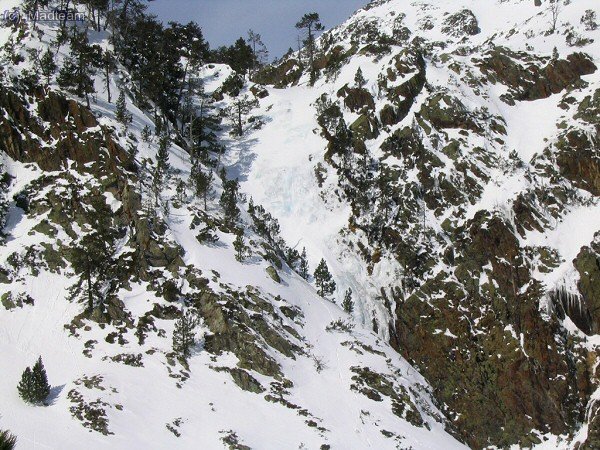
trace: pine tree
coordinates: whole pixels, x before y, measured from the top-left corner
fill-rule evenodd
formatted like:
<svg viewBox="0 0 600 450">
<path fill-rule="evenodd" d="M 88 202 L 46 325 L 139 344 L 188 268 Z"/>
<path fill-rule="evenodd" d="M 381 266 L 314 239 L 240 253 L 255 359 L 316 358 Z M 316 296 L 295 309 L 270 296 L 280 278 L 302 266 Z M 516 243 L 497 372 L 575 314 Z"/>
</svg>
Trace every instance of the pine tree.
<svg viewBox="0 0 600 450">
<path fill-rule="evenodd" d="M 186 197 L 186 186 L 184 181 L 180 179 L 177 181 L 176 188 L 176 197 L 175 195 L 176 200 L 179 204 L 183 203 Z"/>
<path fill-rule="evenodd" d="M 159 144 L 159 148 L 157 154 L 157 165 L 161 170 L 165 175 L 170 169 L 169 160 L 169 156 L 170 138 L 168 134 L 164 134 L 160 137 Z"/>
<path fill-rule="evenodd" d="M 132 121 L 132 114 L 128 112 L 125 93 L 122 89 L 119 93 L 119 96 L 116 103 L 116 118 L 118 122 L 122 124 L 125 130 L 126 130 Z"/>
<path fill-rule="evenodd" d="M 236 98 L 231 105 L 226 111 L 230 120 L 233 122 L 235 135 L 239 136 L 243 136 L 243 126 L 245 118 L 250 112 L 254 108 L 259 105 L 255 99 L 251 99 L 246 95 Z"/>
<path fill-rule="evenodd" d="M 47 7 L 49 4 L 49 0 L 24 0 L 23 6 L 26 12 L 30 14 L 33 18 L 33 29 L 36 29 L 36 25 L 38 12 L 40 7 Z"/>
<path fill-rule="evenodd" d="M 147 143 L 150 141 L 151 137 L 151 130 L 149 126 L 147 125 L 145 125 L 141 132 L 141 137 L 143 142 Z"/>
<path fill-rule="evenodd" d="M 30 403 L 36 403 L 35 388 L 35 383 L 34 379 L 33 374 L 30 367 L 27 367 L 23 373 L 20 381 L 17 387 L 20 396 L 25 402 Z"/>
<path fill-rule="evenodd" d="M 107 295 L 113 291 L 115 277 L 113 256 L 115 252 L 115 244 L 118 233 L 112 226 L 113 211 L 107 206 L 103 196 L 93 199 L 87 218 L 91 230 L 83 236 L 78 244 L 71 251 L 71 261 L 74 271 L 79 277 L 79 281 L 70 289 L 71 297 L 76 298 L 82 293 L 86 300 L 88 312 L 92 312 L 97 307 L 102 307 Z"/>
<path fill-rule="evenodd" d="M 33 383 L 34 395 L 38 403 L 39 402 L 44 402 L 50 394 L 50 386 L 48 382 L 47 374 L 43 364 L 41 356 L 40 356 L 33 367 L 32 371 Z"/>
<path fill-rule="evenodd" d="M 307 256 L 306 248 L 304 247 L 300 256 L 299 265 L 299 274 L 303 279 L 308 280 L 309 274 L 309 268 Z"/>
<path fill-rule="evenodd" d="M 18 392 L 23 400 L 29 403 L 36 404 L 42 403 L 46 400 L 50 393 L 50 386 L 48 383 L 47 375 L 41 358 L 41 356 L 34 365 L 33 370 L 29 367 L 26 368 L 17 387 Z"/>
<path fill-rule="evenodd" d="M 110 104 L 112 100 L 110 85 L 110 75 L 112 71 L 116 68 L 115 58 L 112 52 L 107 50 L 102 53 L 102 66 L 104 70 L 105 82 L 105 89 L 107 93 L 107 99 Z"/>
<path fill-rule="evenodd" d="M 226 180 L 223 185 L 223 191 L 219 203 L 223 210 L 225 222 L 230 225 L 235 224 L 239 219 L 240 211 L 237 205 L 238 197 L 239 184 L 237 180 Z"/>
<path fill-rule="evenodd" d="M 13 435 L 13 434 L 6 430 L 0 430 L 0 450 L 14 450 L 16 446 L 17 440 L 16 436 Z"/>
<path fill-rule="evenodd" d="M 352 299 L 352 289 L 348 288 L 346 292 L 345 291 L 344 299 L 342 303 L 342 306 L 345 311 L 351 315 L 354 310 L 354 303 Z"/>
<path fill-rule="evenodd" d="M 9 207 L 9 203 L 7 197 L 8 187 L 10 183 L 10 176 L 3 170 L 3 166 L 0 162 L 0 243 L 1 245 L 4 241 L 5 236 L 2 230 L 3 230 L 6 223 L 6 215 L 8 211 Z"/>
<path fill-rule="evenodd" d="M 252 49 L 253 57 L 251 71 L 251 75 L 255 73 L 266 61 L 268 57 L 268 52 L 266 47 L 263 42 L 260 34 L 256 33 L 252 30 L 248 30 L 248 41 Z"/>
<path fill-rule="evenodd" d="M 363 88 L 366 84 L 366 81 L 363 75 L 362 69 L 359 67 L 355 75 L 355 78 L 354 78 L 356 86 L 359 88 Z"/>
<path fill-rule="evenodd" d="M 213 174 L 212 170 L 208 171 L 203 171 L 198 158 L 195 158 L 192 163 L 192 168 L 190 178 L 191 187 L 196 196 L 203 199 L 204 207 L 205 211 L 207 208 L 207 199 L 212 196 L 213 191 L 212 188 Z"/>
<path fill-rule="evenodd" d="M 239 74 L 243 76 L 254 66 L 254 55 L 252 47 L 251 48 L 241 36 L 233 45 L 224 50 L 224 54 L 225 60 L 223 61 Z"/>
<path fill-rule="evenodd" d="M 152 190 L 155 201 L 155 206 L 159 205 L 162 192 L 163 192 L 168 181 L 170 167 L 169 162 L 169 154 L 168 150 L 170 145 L 170 138 L 167 134 L 163 134 L 159 140 L 159 147 L 156 158 L 156 163 L 152 175 Z"/>
<path fill-rule="evenodd" d="M 314 273 L 314 277 L 317 288 L 318 294 L 323 297 L 326 297 L 334 293 L 336 288 L 336 284 L 332 276 L 324 259 L 322 259 L 316 269 Z"/>
<path fill-rule="evenodd" d="M 191 354 L 192 349 L 196 344 L 196 338 L 195 329 L 199 323 L 198 319 L 194 313 L 190 312 L 182 312 L 180 318 L 176 321 L 173 336 L 173 350 L 183 361 L 187 361 Z"/>
<path fill-rule="evenodd" d="M 580 21 L 584 26 L 587 32 L 588 31 L 593 31 L 597 29 L 598 28 L 596 12 L 590 9 L 588 9 L 581 18 Z"/>
<path fill-rule="evenodd" d="M 64 65 L 60 70 L 59 75 L 57 80 L 60 87 L 80 97 L 85 97 L 89 109 L 90 105 L 89 94 L 95 92 L 93 76 L 96 72 L 96 68 L 102 65 L 102 49 L 97 45 L 90 45 L 87 32 L 74 31 L 70 41 L 71 45 L 71 51 L 70 55 L 65 61 Z"/>
<path fill-rule="evenodd" d="M 135 159 L 137 158 L 138 152 L 138 147 L 135 143 L 131 142 L 129 143 L 128 144 L 128 153 L 132 163 L 135 163 Z"/>
<path fill-rule="evenodd" d="M 307 37 L 304 42 L 307 48 L 309 58 L 310 80 L 310 84 L 314 85 L 316 78 L 316 71 L 314 63 L 315 55 L 316 51 L 315 46 L 315 33 L 324 30 L 324 26 L 322 24 L 318 13 L 315 12 L 304 15 L 300 21 L 296 24 L 296 28 L 302 30 L 306 30 Z"/>
<path fill-rule="evenodd" d="M 243 232 L 241 230 L 236 234 L 236 238 L 233 243 L 233 246 L 236 253 L 236 261 L 243 262 L 249 250 L 245 243 Z"/>
<path fill-rule="evenodd" d="M 40 60 L 40 70 L 42 74 L 46 80 L 46 87 L 48 87 L 51 81 L 52 76 L 54 75 L 57 70 L 57 66 L 55 62 L 54 56 L 50 49 L 51 48 L 47 48 L 46 52 L 44 52 Z"/>
</svg>

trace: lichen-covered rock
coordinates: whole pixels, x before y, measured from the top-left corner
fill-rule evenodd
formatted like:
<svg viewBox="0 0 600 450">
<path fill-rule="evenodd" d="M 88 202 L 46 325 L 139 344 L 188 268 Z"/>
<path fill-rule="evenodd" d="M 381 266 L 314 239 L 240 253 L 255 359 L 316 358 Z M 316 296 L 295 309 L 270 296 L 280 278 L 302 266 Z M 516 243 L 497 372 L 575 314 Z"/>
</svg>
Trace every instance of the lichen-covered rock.
<svg viewBox="0 0 600 450">
<path fill-rule="evenodd" d="M 578 288 L 585 306 L 584 307 L 589 313 L 591 317 L 591 323 L 590 332 L 596 334 L 600 332 L 600 233 L 590 247 L 583 247 L 573 263 L 579 274 L 579 279 Z"/>
<path fill-rule="evenodd" d="M 237 368 L 219 367 L 214 370 L 231 373 L 230 374 L 233 380 L 240 388 L 246 391 L 258 394 L 265 392 L 265 388 L 261 385 L 259 381 L 251 375 L 245 370 Z"/>
<path fill-rule="evenodd" d="M 480 69 L 492 82 L 499 82 L 510 88 L 510 95 L 503 96 L 504 100 L 511 104 L 516 100 L 536 100 L 546 98 L 553 94 L 559 93 L 569 86 L 573 85 L 581 81 L 581 76 L 594 73 L 597 69 L 590 57 L 582 53 L 573 53 L 565 59 L 552 60 L 550 61 L 515 52 L 503 47 L 496 47 L 487 53 L 482 60 L 476 61 Z"/>
<path fill-rule="evenodd" d="M 266 268 L 266 271 L 270 278 L 277 283 L 281 283 L 281 280 L 277 271 L 273 266 L 270 266 Z"/>
<path fill-rule="evenodd" d="M 586 355 L 580 352 L 555 319 L 548 321 L 541 316 L 538 305 L 543 293 L 540 285 L 533 280 L 521 255 L 520 245 L 509 223 L 480 211 L 456 237 L 454 275 L 440 274 L 425 283 L 417 292 L 398 304 L 396 333 L 393 339 L 399 351 L 419 368 L 432 385 L 437 398 L 449 407 L 448 414 L 472 448 L 484 448 L 490 441 L 500 446 L 531 442 L 533 429 L 562 434 L 583 419 L 582 412 L 590 393 Z M 482 277 L 489 280 L 480 287 Z"/>
<path fill-rule="evenodd" d="M 15 92 L 0 85 L 0 109 L 6 113 L 0 117 L 0 144 L 13 159 L 23 162 L 35 162 L 44 170 L 58 170 L 65 166 L 67 160 L 74 161 L 82 172 L 90 170 L 87 164 L 94 163 L 94 169 L 114 173 L 129 167 L 129 156 L 114 140 L 109 129 L 99 125 L 93 114 L 85 107 L 73 100 L 69 100 L 60 94 L 52 91 L 46 95 L 41 91 L 36 93 L 37 105 L 37 114 L 33 114 L 24 98 Z M 50 152 L 42 143 L 55 144 Z M 48 128 L 43 127 L 43 123 L 50 124 Z"/>
<path fill-rule="evenodd" d="M 344 105 L 352 111 L 357 112 L 364 109 L 373 110 L 375 106 L 373 97 L 365 88 L 351 88 L 346 85 L 338 91 L 337 96 L 344 98 Z"/>
<path fill-rule="evenodd" d="M 467 9 L 464 9 L 456 13 L 450 15 L 444 20 L 442 30 L 445 33 L 458 38 L 466 36 L 472 36 L 480 33 L 481 31 L 476 17 L 472 11 Z"/>
<path fill-rule="evenodd" d="M 256 74 L 253 79 L 256 82 L 260 84 L 271 85 L 280 88 L 296 84 L 299 80 L 303 73 L 303 67 L 297 59 L 290 58 L 275 66 L 271 65 L 267 66 Z"/>
</svg>

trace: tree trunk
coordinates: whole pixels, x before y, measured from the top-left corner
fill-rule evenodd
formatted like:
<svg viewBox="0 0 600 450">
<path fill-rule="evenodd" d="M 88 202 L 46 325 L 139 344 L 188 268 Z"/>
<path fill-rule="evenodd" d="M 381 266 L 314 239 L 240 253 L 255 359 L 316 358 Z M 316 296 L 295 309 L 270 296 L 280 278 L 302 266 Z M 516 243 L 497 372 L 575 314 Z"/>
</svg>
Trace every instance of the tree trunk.
<svg viewBox="0 0 600 450">
<path fill-rule="evenodd" d="M 111 103 L 111 99 L 110 82 L 110 76 L 109 65 L 108 61 L 107 61 L 105 69 L 107 71 L 105 72 L 106 78 L 106 85 L 108 100 L 109 103 Z"/>
<path fill-rule="evenodd" d="M 89 267 L 90 263 L 88 259 L 88 261 L 86 271 L 87 290 L 88 292 L 88 307 L 90 312 L 93 311 L 93 306 L 94 308 L 93 301 L 92 285 L 91 276 L 91 271 Z"/>
</svg>

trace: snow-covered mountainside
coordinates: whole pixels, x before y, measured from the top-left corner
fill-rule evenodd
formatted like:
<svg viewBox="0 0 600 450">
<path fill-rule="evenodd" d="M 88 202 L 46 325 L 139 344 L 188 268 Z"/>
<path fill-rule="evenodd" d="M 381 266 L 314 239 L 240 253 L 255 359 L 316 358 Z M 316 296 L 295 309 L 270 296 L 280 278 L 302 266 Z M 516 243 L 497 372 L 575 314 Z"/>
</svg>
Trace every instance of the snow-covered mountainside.
<svg viewBox="0 0 600 450">
<path fill-rule="evenodd" d="M 309 46 L 258 72 L 248 82 L 223 64 L 194 64 L 197 38 L 177 43 L 184 84 L 171 101 L 160 96 L 173 87 L 169 78 L 156 90 L 146 77 L 160 77 L 136 49 L 158 45 L 161 65 L 178 65 L 152 36 L 153 24 L 135 28 L 149 34 L 126 35 L 127 9 L 112 26 L 79 23 L 79 33 L 54 22 L 7 22 L 0 30 L 2 68 L 0 75 L 0 217 L 4 222 L 0 252 L 0 427 L 17 435 L 17 448 L 411 448 L 415 449 L 494 448 L 600 449 L 600 410 L 597 369 L 600 322 L 600 46 L 596 0 L 422 0 L 375 0 L 345 23 L 321 35 L 311 56 Z M 52 388 L 44 406 L 25 404 L 16 389 L 22 374 L 41 354 Z M 173 340 L 188 316 L 196 342 L 185 356 Z M 324 260 L 336 286 L 311 274 Z M 88 84 L 82 74 L 98 54 L 100 61 Z M 18 0 L 1 2 L 8 8 L 22 6 Z M 75 2 L 80 11 L 94 12 L 83 2 Z"/>
</svg>

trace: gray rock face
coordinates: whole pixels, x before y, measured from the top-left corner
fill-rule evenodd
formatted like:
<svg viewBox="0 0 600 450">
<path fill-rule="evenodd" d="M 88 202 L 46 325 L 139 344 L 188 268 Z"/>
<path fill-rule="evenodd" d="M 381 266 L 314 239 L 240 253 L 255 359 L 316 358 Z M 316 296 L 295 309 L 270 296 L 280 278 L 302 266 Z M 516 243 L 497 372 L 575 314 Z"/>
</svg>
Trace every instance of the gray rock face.
<svg viewBox="0 0 600 450">
<path fill-rule="evenodd" d="M 458 38 L 466 36 L 471 36 L 479 34 L 481 31 L 479 27 L 477 19 L 473 12 L 467 9 L 464 9 L 447 17 L 444 21 L 442 31 L 447 34 Z"/>
</svg>

